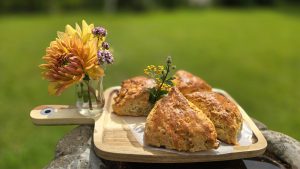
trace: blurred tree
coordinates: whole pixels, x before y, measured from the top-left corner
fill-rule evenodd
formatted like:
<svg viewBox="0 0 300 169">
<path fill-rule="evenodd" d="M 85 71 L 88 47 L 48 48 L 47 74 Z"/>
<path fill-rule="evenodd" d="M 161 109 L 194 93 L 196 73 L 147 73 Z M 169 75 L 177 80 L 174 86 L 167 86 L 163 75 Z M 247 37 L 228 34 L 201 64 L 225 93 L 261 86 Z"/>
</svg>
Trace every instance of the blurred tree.
<svg viewBox="0 0 300 169">
<path fill-rule="evenodd" d="M 116 0 L 104 0 L 104 2 L 103 6 L 105 11 L 108 12 L 116 12 L 117 10 L 118 1 Z"/>
<path fill-rule="evenodd" d="M 113 12 L 121 10 L 144 11 L 160 8 L 165 9 L 172 9 L 180 7 L 195 6 L 205 6 L 211 3 L 220 6 L 234 6 L 241 7 L 245 6 L 248 7 L 260 5 L 259 6 L 291 5 L 300 4 L 300 0 L 125 0 L 62 0 L 0 0 L 0 13 L 4 13 L 13 12 L 13 13 L 20 12 L 55 12 L 73 10 L 103 10 Z"/>
<path fill-rule="evenodd" d="M 154 1 L 146 0 L 125 0 L 127 1 L 121 0 L 117 0 L 118 2 L 117 1 L 117 6 L 118 10 L 127 10 L 140 11 L 144 11 L 152 9 L 156 7 L 157 3 L 156 4 L 155 0 Z"/>
<path fill-rule="evenodd" d="M 254 5 L 254 1 L 256 0 L 215 0 L 215 4 L 222 6 L 250 6 Z"/>
<path fill-rule="evenodd" d="M 298 4 L 300 4 L 300 0 L 286 0 L 288 3 L 293 5 L 294 4 L 300 5 Z"/>
<path fill-rule="evenodd" d="M 0 3 L 0 8 L 2 13 L 5 12 L 22 12 L 26 11 L 29 12 L 33 12 L 41 10 L 45 10 L 47 7 L 47 3 L 43 2 L 45 1 L 35 0 L 1 0 Z"/>
<path fill-rule="evenodd" d="M 253 6 L 267 6 L 284 5 L 289 5 L 299 3 L 300 5 L 300 0 L 215 0 L 215 4 L 221 6 L 242 6 L 246 7 Z"/>
<path fill-rule="evenodd" d="M 213 2 L 213 0 L 188 0 L 188 3 L 190 7 L 203 7 L 210 6 Z"/>
<path fill-rule="evenodd" d="M 157 0 L 157 3 L 161 6 L 167 9 L 171 9 L 181 6 L 187 6 L 188 4 L 188 0 Z"/>
</svg>

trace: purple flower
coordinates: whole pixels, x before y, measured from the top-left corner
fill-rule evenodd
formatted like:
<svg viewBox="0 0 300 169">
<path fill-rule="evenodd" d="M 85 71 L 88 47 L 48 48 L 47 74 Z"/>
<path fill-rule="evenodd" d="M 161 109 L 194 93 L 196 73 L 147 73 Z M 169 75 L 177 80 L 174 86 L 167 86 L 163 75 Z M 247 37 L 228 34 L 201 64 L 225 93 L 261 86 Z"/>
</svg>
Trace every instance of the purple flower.
<svg viewBox="0 0 300 169">
<path fill-rule="evenodd" d="M 97 52 L 98 60 L 99 64 L 107 63 L 108 64 L 112 64 L 114 62 L 114 58 L 112 54 L 107 50 L 100 50 Z"/>
<path fill-rule="evenodd" d="M 105 28 L 101 27 L 95 27 L 92 31 L 92 33 L 96 36 L 105 37 L 107 34 L 107 32 Z"/>
<path fill-rule="evenodd" d="M 110 46 L 109 45 L 107 42 L 103 42 L 102 45 L 103 48 L 105 49 L 109 49 Z"/>
</svg>

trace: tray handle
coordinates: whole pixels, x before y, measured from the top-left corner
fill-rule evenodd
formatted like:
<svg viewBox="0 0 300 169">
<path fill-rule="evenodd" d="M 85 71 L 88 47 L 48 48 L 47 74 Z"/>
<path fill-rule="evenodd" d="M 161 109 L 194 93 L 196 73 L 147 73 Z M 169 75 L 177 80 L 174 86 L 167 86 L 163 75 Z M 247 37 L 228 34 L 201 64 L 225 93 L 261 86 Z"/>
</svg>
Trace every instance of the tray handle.
<svg viewBox="0 0 300 169">
<path fill-rule="evenodd" d="M 75 106 L 67 105 L 40 105 L 42 106 L 38 106 L 31 110 L 30 115 L 30 117 L 33 123 L 37 125 L 62 125 L 83 124 L 95 124 L 96 119 L 97 120 L 101 117 L 102 113 L 98 116 L 94 117 L 86 117 L 80 114 Z M 109 101 L 105 103 L 104 109 L 107 110 L 110 108 L 113 95 L 117 93 L 120 89 L 119 85 L 114 87 L 108 88 L 108 89 L 104 91 L 104 95 L 105 99 Z"/>
<path fill-rule="evenodd" d="M 79 114 L 77 109 L 75 106 L 65 105 L 40 105 L 42 106 L 38 106 L 31 110 L 30 115 L 30 117 L 33 123 L 37 125 L 63 125 L 82 124 L 94 124 L 97 117 L 86 117 L 82 115 Z"/>
</svg>

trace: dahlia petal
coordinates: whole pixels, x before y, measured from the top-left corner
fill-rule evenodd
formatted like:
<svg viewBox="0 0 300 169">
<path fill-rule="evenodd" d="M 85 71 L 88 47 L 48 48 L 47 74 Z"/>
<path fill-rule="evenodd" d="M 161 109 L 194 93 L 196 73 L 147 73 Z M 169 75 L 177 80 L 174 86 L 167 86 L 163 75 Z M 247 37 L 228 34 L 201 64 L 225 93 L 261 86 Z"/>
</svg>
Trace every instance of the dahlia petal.
<svg viewBox="0 0 300 169">
<path fill-rule="evenodd" d="M 93 24 L 88 25 L 83 19 L 81 27 L 76 23 L 75 28 L 69 25 L 66 25 L 65 32 L 58 32 L 58 38 L 51 42 L 48 48 L 46 48 L 46 55 L 42 57 L 46 63 L 39 66 L 40 68 L 45 70 L 42 74 L 44 78 L 48 80 L 52 84 L 49 84 L 49 93 L 56 95 L 59 95 L 61 92 L 72 84 L 82 80 L 86 72 L 92 79 L 96 79 L 104 75 L 104 70 L 96 64 L 97 58 L 97 40 L 91 33 L 94 26 Z M 100 39 L 101 42 L 104 39 Z"/>
<path fill-rule="evenodd" d="M 58 80 L 66 81 L 71 79 L 65 76 L 62 76 L 58 74 L 52 74 L 52 76 Z"/>
<path fill-rule="evenodd" d="M 73 78 L 73 75 L 72 75 L 68 73 L 64 73 L 64 77 L 65 76 L 69 78 Z"/>
<path fill-rule="evenodd" d="M 51 95 L 56 95 L 56 94 L 57 88 L 56 90 L 57 83 L 53 82 L 50 82 L 48 86 L 48 93 Z"/>
<path fill-rule="evenodd" d="M 83 21 L 82 19 L 82 37 L 83 43 L 86 43 L 90 38 L 92 36 L 91 31 L 92 31 L 89 26 L 84 19 Z"/>
<path fill-rule="evenodd" d="M 84 65 L 84 62 L 81 58 L 77 57 L 71 57 L 70 60 L 76 62 L 78 62 L 79 61 L 81 65 Z"/>
<path fill-rule="evenodd" d="M 73 61 L 69 63 L 69 65 L 75 68 L 80 68 L 81 67 L 80 64 L 79 64 L 76 62 Z"/>
<path fill-rule="evenodd" d="M 60 85 L 62 86 L 58 86 L 56 90 L 55 95 L 59 96 L 59 94 L 60 96 L 62 92 L 69 86 L 71 85 Z"/>
<path fill-rule="evenodd" d="M 72 85 L 78 82 L 79 81 L 71 80 L 70 81 L 63 83 L 62 83 L 59 85 L 57 87 L 56 95 L 60 95 L 63 91 Z"/>
<path fill-rule="evenodd" d="M 94 66 L 94 67 L 88 70 L 87 71 L 88 74 L 90 78 L 94 79 L 98 79 L 100 77 L 104 76 L 104 71 L 101 67 L 97 66 Z"/>
<path fill-rule="evenodd" d="M 85 69 L 87 70 L 91 69 L 96 65 L 92 64 L 89 64 L 91 65 L 85 65 Z"/>
<path fill-rule="evenodd" d="M 79 37 L 80 36 L 82 35 L 82 32 L 80 27 L 76 22 L 76 31 Z"/>
<path fill-rule="evenodd" d="M 39 68 L 43 69 L 47 69 L 51 66 L 48 64 L 41 64 L 40 63 Z"/>
<path fill-rule="evenodd" d="M 58 74 L 61 76 L 64 76 L 65 74 L 65 72 L 58 70 L 57 73 Z"/>
<path fill-rule="evenodd" d="M 69 66 L 64 66 L 64 69 L 67 70 L 68 73 L 77 75 L 83 73 L 81 72 L 77 72 L 76 69 L 73 68 Z"/>
<path fill-rule="evenodd" d="M 66 34 L 67 33 L 58 31 L 57 34 L 57 35 L 59 38 L 60 39 L 64 39 L 66 35 Z"/>
<path fill-rule="evenodd" d="M 89 33 L 89 27 L 85 20 L 82 20 L 82 34 L 84 35 L 88 33 Z"/>
<path fill-rule="evenodd" d="M 90 30 L 93 30 L 94 28 L 94 24 L 90 24 L 89 27 Z"/>
<path fill-rule="evenodd" d="M 76 31 L 72 26 L 68 25 L 67 26 L 66 24 L 65 31 L 67 34 L 72 36 L 73 35 L 77 32 Z"/>
</svg>

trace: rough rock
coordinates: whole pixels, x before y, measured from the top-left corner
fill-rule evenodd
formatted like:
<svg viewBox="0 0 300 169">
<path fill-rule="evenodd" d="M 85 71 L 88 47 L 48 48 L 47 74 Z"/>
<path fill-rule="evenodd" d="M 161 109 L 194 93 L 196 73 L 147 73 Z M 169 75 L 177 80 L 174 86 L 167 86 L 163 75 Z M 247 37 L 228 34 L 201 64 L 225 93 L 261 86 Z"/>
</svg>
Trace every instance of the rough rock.
<svg viewBox="0 0 300 169">
<path fill-rule="evenodd" d="M 91 145 L 93 127 L 89 126 L 80 126 L 74 129 L 62 139 L 58 142 L 56 149 L 55 158 L 47 167 L 44 168 L 49 169 L 63 169 L 67 168 L 74 169 L 94 169 L 105 168 L 103 163 L 95 154 L 92 148 L 92 143 Z"/>
<path fill-rule="evenodd" d="M 287 163 L 294 169 L 300 169 L 300 142 L 299 142 L 293 138 L 284 134 L 275 131 L 269 130 L 263 130 L 262 133 L 266 139 L 268 143 L 267 151 L 271 153 L 277 157 L 281 160 Z"/>
<path fill-rule="evenodd" d="M 68 134 L 63 137 L 58 143 L 56 149 L 55 158 L 45 169 L 63 169 L 67 168 L 82 169 L 95 169 L 122 168 L 126 168 L 127 164 L 118 162 L 113 162 L 101 159 L 95 155 L 93 150 L 92 137 L 93 127 L 91 126 L 82 125 L 74 129 Z M 267 129 L 266 125 L 254 119 L 253 120 L 257 126 L 262 132 L 266 139 L 268 143 L 267 151 L 265 155 L 269 156 L 270 154 L 280 160 L 285 162 L 295 169 L 300 169 L 300 143 L 296 140 L 288 136 L 278 132 L 272 131 Z"/>
</svg>

